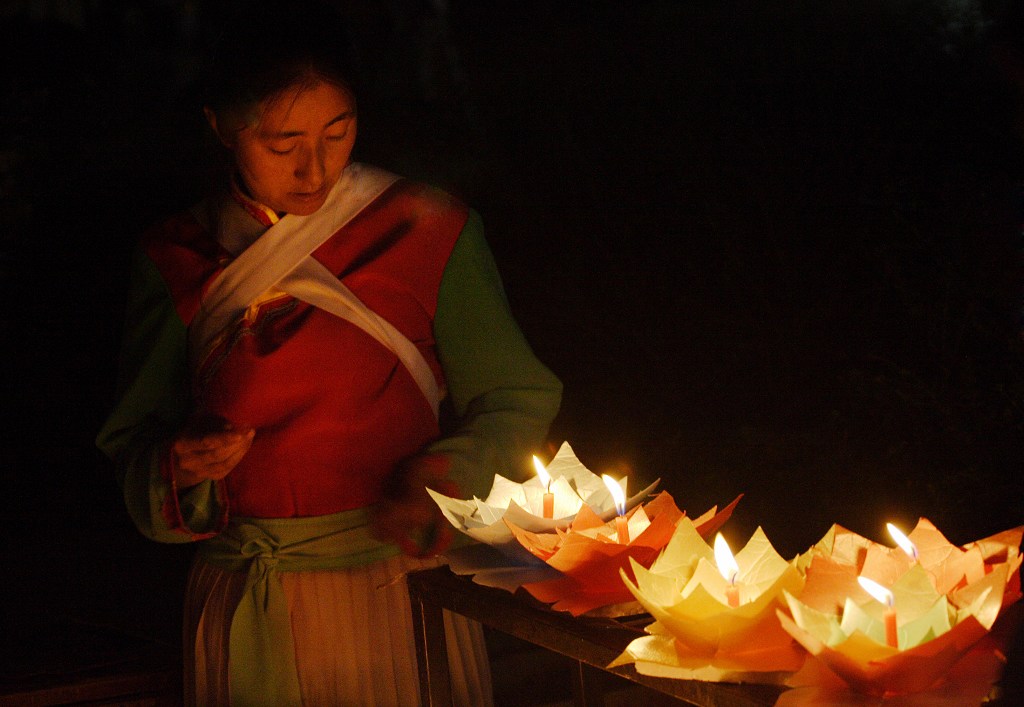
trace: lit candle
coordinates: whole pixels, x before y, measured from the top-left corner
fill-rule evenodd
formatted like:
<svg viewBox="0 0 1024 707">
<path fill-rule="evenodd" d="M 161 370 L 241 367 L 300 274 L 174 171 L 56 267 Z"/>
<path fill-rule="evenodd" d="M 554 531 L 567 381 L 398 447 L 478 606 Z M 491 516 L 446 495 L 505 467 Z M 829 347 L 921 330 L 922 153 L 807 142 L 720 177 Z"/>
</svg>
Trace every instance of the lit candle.
<svg viewBox="0 0 1024 707">
<path fill-rule="evenodd" d="M 718 533 L 715 538 L 714 553 L 717 567 L 722 575 L 729 583 L 726 592 L 727 601 L 730 607 L 734 608 L 739 606 L 739 591 L 735 583 L 738 575 L 739 569 L 732 552 L 722 534 Z"/>
<path fill-rule="evenodd" d="M 620 544 L 629 544 L 630 538 L 627 519 L 625 515 L 625 494 L 620 484 L 607 474 L 603 474 L 602 479 L 612 495 L 618 514 L 616 518 L 616 523 L 617 539 Z"/>
<path fill-rule="evenodd" d="M 543 517 L 548 519 L 553 518 L 554 498 L 554 494 L 550 490 L 551 478 L 542 462 L 535 456 L 533 456 L 533 462 L 538 475 L 546 490 L 543 496 L 543 508 L 542 513 Z"/>
<path fill-rule="evenodd" d="M 898 640 L 896 616 L 894 605 L 894 596 L 891 591 L 872 580 L 862 577 L 858 577 L 858 582 L 875 599 L 886 606 L 884 616 L 886 643 L 893 648 L 898 648 Z"/>
<path fill-rule="evenodd" d="M 887 523 L 887 529 L 893 539 L 900 548 L 915 562 L 919 559 L 918 551 L 915 544 L 901 531 L 893 523 Z"/>
</svg>

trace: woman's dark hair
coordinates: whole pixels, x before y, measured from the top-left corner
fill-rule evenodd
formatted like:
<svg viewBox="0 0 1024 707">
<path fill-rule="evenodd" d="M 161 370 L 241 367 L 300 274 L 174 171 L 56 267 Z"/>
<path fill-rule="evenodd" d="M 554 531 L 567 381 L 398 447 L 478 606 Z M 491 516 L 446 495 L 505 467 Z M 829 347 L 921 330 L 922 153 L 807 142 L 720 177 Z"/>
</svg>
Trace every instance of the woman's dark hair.
<svg viewBox="0 0 1024 707">
<path fill-rule="evenodd" d="M 340 86 L 355 95 L 356 87 L 350 60 L 350 44 L 344 22 L 336 6 L 317 0 L 243 0 L 227 3 L 216 25 L 203 88 L 203 100 L 205 105 L 224 118 L 231 116 L 242 125 L 252 118 L 249 113 L 255 105 L 291 86 L 325 81 Z"/>
</svg>

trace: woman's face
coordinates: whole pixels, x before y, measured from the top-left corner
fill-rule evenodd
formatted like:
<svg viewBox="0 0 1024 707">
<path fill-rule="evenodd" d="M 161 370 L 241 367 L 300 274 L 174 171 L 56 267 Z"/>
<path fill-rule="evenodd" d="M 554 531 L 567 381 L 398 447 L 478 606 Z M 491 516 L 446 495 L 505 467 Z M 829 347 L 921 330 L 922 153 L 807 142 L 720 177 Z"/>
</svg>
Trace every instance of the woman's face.
<svg viewBox="0 0 1024 707">
<path fill-rule="evenodd" d="M 275 211 L 307 216 L 321 207 L 328 193 L 349 161 L 356 135 L 355 101 L 347 91 L 333 84 L 321 81 L 313 86 L 291 88 L 261 103 L 259 120 L 243 127 L 229 140 L 219 133 L 227 146 L 233 150 L 239 173 L 252 198 Z M 216 117 L 210 116 L 212 126 L 217 130 Z"/>
</svg>

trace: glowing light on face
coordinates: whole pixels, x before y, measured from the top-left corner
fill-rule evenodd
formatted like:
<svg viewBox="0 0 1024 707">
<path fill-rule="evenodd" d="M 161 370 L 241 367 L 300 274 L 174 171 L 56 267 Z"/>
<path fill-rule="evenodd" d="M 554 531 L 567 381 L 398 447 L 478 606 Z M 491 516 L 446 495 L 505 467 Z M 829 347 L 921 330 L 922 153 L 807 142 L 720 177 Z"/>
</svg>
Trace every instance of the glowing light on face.
<svg viewBox="0 0 1024 707">
<path fill-rule="evenodd" d="M 260 106 L 259 121 L 244 126 L 232 137 L 222 135 L 222 140 L 233 151 L 237 168 L 243 185 L 253 199 L 276 212 L 307 216 L 319 209 L 349 161 L 356 136 L 355 101 L 348 92 L 330 83 L 321 82 L 311 86 L 296 86 L 264 101 Z"/>
</svg>

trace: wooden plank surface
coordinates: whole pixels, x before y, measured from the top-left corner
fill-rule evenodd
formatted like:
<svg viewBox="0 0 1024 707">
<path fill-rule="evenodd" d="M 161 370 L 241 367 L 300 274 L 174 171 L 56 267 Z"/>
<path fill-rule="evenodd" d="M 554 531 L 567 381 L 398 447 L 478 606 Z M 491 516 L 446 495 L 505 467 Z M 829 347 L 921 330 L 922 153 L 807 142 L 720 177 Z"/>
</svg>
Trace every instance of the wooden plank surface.
<svg viewBox="0 0 1024 707">
<path fill-rule="evenodd" d="M 590 617 L 574 617 L 567 613 L 555 611 L 521 592 L 514 595 L 504 590 L 477 585 L 469 578 L 456 575 L 443 566 L 409 574 L 407 579 L 414 615 L 430 608 L 446 609 L 478 621 L 482 624 L 575 660 L 581 664 L 614 674 L 686 704 L 702 707 L 766 707 L 774 704 L 785 687 L 771 685 L 722 683 L 649 677 L 638 673 L 632 665 L 606 668 L 634 638 L 645 635 L 641 627 L 651 620 L 638 617 L 617 619 Z M 438 705 L 447 703 L 435 696 L 448 686 L 431 685 L 429 679 L 423 686 L 424 704 Z M 430 655 L 442 642 L 429 642 L 422 634 L 416 638 Z M 428 663 L 438 658 L 428 655 Z"/>
</svg>

